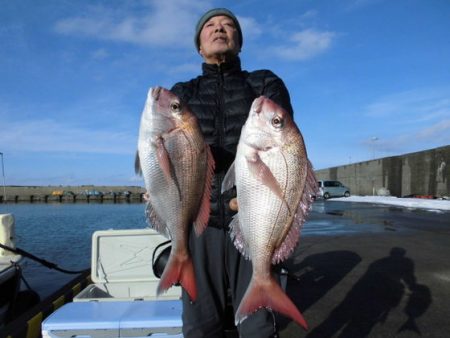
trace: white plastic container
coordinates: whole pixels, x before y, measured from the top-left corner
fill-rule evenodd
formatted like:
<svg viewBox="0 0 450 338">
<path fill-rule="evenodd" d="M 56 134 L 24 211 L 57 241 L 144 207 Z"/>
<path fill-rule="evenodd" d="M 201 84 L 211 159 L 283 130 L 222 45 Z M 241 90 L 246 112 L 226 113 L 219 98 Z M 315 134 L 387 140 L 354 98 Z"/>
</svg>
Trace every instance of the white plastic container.
<svg viewBox="0 0 450 338">
<path fill-rule="evenodd" d="M 159 280 L 153 273 L 152 266 L 152 258 L 153 252 L 158 245 L 168 240 L 153 229 L 140 229 L 138 230 L 119 230 L 97 231 L 92 236 L 91 277 L 94 283 L 88 286 L 74 298 L 74 301 L 116 301 L 139 300 L 156 300 L 156 290 Z M 164 294 L 157 299 L 181 299 L 181 287 L 173 286 Z"/>
<path fill-rule="evenodd" d="M 140 230 L 120 230 L 98 231 L 93 234 L 92 241 L 92 253 L 91 276 L 94 283 L 88 286 L 75 297 L 73 302 L 64 305 L 44 320 L 42 324 L 42 337 L 47 338 L 80 337 L 86 338 L 93 337 L 141 337 L 182 338 L 182 316 L 181 288 L 174 286 L 163 296 L 156 298 L 156 290 L 159 280 L 153 273 L 152 266 L 152 255 L 156 247 L 168 239 L 151 229 Z"/>
<path fill-rule="evenodd" d="M 22 256 L 15 253 L 11 251 L 6 249 L 0 248 L 0 284 L 5 282 L 13 278 L 18 272 L 14 265 L 22 260 Z M 12 249 L 16 249 L 15 238 L 15 220 L 13 214 L 0 214 L 0 244 L 8 247 Z M 17 281 L 19 284 L 20 282 L 18 279 Z M 0 313 L 3 311 L 0 309 Z"/>
<path fill-rule="evenodd" d="M 15 247 L 15 220 L 13 214 L 0 214 L 0 243 L 13 249 L 17 248 Z M 13 252 L 0 248 L 0 257 L 16 255 Z"/>
<path fill-rule="evenodd" d="M 42 324 L 42 338 L 52 338 L 81 337 L 85 338 L 96 337 L 106 337 L 110 338 L 121 337 L 147 337 L 182 338 L 181 301 L 177 300 L 163 300 L 161 301 L 150 301 L 92 302 L 73 302 L 65 305 L 45 319 Z"/>
</svg>

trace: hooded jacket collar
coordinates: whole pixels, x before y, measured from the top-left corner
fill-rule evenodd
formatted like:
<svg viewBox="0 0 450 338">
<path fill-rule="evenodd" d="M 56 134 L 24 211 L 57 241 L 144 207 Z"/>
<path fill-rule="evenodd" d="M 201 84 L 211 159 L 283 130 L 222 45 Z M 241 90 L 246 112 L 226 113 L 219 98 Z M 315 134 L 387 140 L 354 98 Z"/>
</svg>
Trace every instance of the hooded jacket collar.
<svg viewBox="0 0 450 338">
<path fill-rule="evenodd" d="M 235 57 L 235 58 L 227 62 L 220 64 L 221 65 L 215 64 L 211 64 L 203 63 L 202 66 L 203 75 L 211 75 L 219 73 L 230 73 L 237 72 L 241 71 L 241 66 L 240 59 L 239 57 Z"/>
</svg>

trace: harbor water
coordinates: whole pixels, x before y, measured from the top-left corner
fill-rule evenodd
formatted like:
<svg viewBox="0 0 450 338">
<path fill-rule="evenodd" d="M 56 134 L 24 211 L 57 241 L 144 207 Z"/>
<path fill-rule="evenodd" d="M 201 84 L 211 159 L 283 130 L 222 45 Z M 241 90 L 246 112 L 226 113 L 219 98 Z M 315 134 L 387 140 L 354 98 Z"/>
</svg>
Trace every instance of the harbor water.
<svg viewBox="0 0 450 338">
<path fill-rule="evenodd" d="M 98 230 L 121 229 L 142 229 L 148 227 L 144 216 L 145 204 L 139 203 L 107 204 L 109 203 L 87 204 L 80 203 L 72 204 L 59 203 L 49 204 L 22 204 L 0 204 L 0 213 L 13 213 L 16 220 L 16 246 L 40 258 L 55 264 L 59 267 L 68 270 L 76 271 L 90 268 L 91 262 L 91 242 L 92 234 Z M 371 220 L 370 214 L 365 213 L 364 208 L 360 205 L 353 207 L 351 202 L 344 205 L 338 202 L 333 203 L 321 201 L 315 201 L 312 211 L 302 231 L 302 236 L 323 236 L 340 234 L 349 235 L 353 233 L 372 231 L 377 232 L 386 230 L 379 220 Z M 25 278 L 30 285 L 42 298 L 48 296 L 75 276 L 53 270 L 26 258 L 22 265 Z"/>
<path fill-rule="evenodd" d="M 77 271 L 90 268 L 91 260 L 91 240 L 93 232 L 98 230 L 121 229 L 141 229 L 147 227 L 144 215 L 145 205 L 140 203 L 132 204 L 67 204 L 55 203 L 53 204 L 0 204 L 0 213 L 12 213 L 15 218 L 16 247 L 28 252 L 39 258 L 55 264 L 62 269 L 73 271 Z M 29 259 L 24 259 L 21 265 L 25 279 L 32 289 L 38 293 L 42 298 L 48 296 L 76 275 L 63 273 L 46 267 Z"/>
</svg>

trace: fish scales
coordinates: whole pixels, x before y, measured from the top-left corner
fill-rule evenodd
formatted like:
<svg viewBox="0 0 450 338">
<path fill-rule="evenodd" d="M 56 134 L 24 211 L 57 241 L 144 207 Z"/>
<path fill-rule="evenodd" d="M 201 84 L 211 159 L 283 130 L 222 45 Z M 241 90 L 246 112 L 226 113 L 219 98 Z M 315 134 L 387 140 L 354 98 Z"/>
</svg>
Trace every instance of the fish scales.
<svg viewBox="0 0 450 338">
<path fill-rule="evenodd" d="M 202 176 L 200 175 L 206 175 L 207 155 L 205 148 L 202 151 L 202 144 L 196 137 L 192 137 L 192 132 L 188 132 L 183 136 L 174 135 L 166 138 L 164 144 L 172 162 L 177 164 L 173 166 L 173 182 L 168 182 L 161 168 L 155 151 L 149 152 L 147 158 L 142 159 L 148 163 L 148 172 L 145 176 L 153 177 L 148 184 L 147 189 L 150 196 L 150 201 L 153 206 L 158 205 L 158 215 L 164 222 L 168 231 L 181 230 L 177 225 L 182 223 L 187 219 L 193 220 L 196 214 L 203 192 L 202 184 L 198 181 Z"/>
<path fill-rule="evenodd" d="M 270 188 L 265 185 L 259 183 L 258 179 L 254 177 L 248 169 L 247 160 L 243 157 L 237 157 L 236 162 L 236 170 L 241 173 L 239 179 L 240 183 L 237 187 L 237 191 L 239 198 L 239 217 L 241 224 L 246 224 L 246 226 L 241 228 L 243 237 L 247 238 L 255 244 L 250 246 L 249 250 L 258 250 L 265 245 L 269 249 L 262 252 L 267 253 L 272 253 L 279 247 L 289 231 L 294 214 L 291 210 L 295 210 L 303 193 L 301 186 L 303 179 L 302 175 L 298 175 L 298 172 L 302 170 L 302 163 L 297 160 L 301 156 L 300 152 L 283 153 L 277 148 L 261 154 L 261 160 L 270 168 L 282 188 L 290 198 L 287 201 L 289 206 L 289 210 L 285 203 L 274 195 Z M 261 255 L 261 252 L 249 252 L 248 256 L 253 260 L 256 255 Z M 270 224 L 274 226 L 261 227 L 261 224 Z M 303 163 L 303 167 L 306 167 L 306 163 Z"/>
</svg>

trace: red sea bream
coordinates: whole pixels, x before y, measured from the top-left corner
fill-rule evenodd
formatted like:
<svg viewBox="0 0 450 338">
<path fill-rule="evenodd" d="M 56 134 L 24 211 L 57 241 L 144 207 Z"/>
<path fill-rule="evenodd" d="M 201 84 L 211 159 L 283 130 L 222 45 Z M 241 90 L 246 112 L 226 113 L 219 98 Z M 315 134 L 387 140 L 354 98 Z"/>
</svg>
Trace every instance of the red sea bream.
<svg viewBox="0 0 450 338">
<path fill-rule="evenodd" d="M 253 269 L 252 279 L 235 315 L 236 322 L 239 323 L 252 313 L 263 307 L 282 313 L 291 318 L 306 329 L 307 325 L 302 315 L 273 277 L 270 266 L 286 259 L 293 251 L 299 240 L 301 228 L 312 203 L 312 196 L 316 193 L 317 185 L 313 170 L 308 158 L 302 135 L 290 115 L 273 101 L 262 96 L 253 102 L 248 118 L 242 130 L 235 161 L 227 174 L 221 190 L 225 191 L 236 185 L 239 210 L 231 224 L 231 233 L 235 245 L 241 253 L 252 261 Z"/>
<path fill-rule="evenodd" d="M 165 291 L 173 285 L 179 283 L 186 291 L 192 300 L 196 300 L 197 292 L 193 263 L 188 250 L 188 235 L 191 225 L 195 227 L 196 234 L 200 235 L 207 225 L 210 211 L 210 195 L 211 183 L 214 170 L 214 161 L 208 145 L 204 140 L 196 118 L 176 95 L 163 87 L 150 88 L 141 119 L 138 143 L 138 155 L 136 159 L 136 171 L 141 172 L 144 178 L 148 201 L 146 210 L 146 214 L 149 222 L 156 230 L 170 238 L 172 246 L 170 256 L 159 283 L 157 291 L 158 295 Z"/>
</svg>

